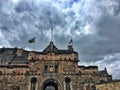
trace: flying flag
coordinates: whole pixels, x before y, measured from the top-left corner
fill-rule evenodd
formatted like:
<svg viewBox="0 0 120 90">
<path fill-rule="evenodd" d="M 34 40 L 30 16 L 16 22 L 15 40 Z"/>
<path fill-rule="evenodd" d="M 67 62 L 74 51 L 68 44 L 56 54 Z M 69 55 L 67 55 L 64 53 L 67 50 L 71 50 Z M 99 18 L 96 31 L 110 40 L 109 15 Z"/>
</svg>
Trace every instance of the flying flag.
<svg viewBox="0 0 120 90">
<path fill-rule="evenodd" d="M 71 37 L 71 41 L 70 39 L 69 44 L 72 44 L 73 41 Z"/>
<path fill-rule="evenodd" d="M 35 37 L 34 37 L 30 39 L 27 41 L 30 43 L 35 43 Z"/>
</svg>

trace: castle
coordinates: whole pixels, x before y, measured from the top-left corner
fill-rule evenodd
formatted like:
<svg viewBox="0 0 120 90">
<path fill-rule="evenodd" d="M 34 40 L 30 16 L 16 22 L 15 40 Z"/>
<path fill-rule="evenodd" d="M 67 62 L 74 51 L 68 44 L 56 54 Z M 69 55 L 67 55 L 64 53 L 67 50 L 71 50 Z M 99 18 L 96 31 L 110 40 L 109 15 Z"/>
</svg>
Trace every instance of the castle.
<svg viewBox="0 0 120 90">
<path fill-rule="evenodd" d="M 78 52 L 74 51 L 74 50 L 71 44 L 69 44 L 67 49 L 63 50 L 59 49 L 55 46 L 54 42 L 50 41 L 49 45 L 41 52 L 31 51 L 27 51 L 22 49 L 16 48 L 1 48 L 0 51 L 0 90 L 113 90 L 111 89 L 102 89 L 108 85 L 109 83 L 107 82 L 112 82 L 112 76 L 108 74 L 106 67 L 104 70 L 100 71 L 99 71 L 97 66 L 87 66 L 89 67 L 83 66 L 79 66 L 78 63 L 79 59 L 78 58 Z M 119 90 L 119 88 L 117 89 L 113 89 L 115 90 Z M 120 82 L 119 84 L 118 87 L 120 84 Z"/>
</svg>

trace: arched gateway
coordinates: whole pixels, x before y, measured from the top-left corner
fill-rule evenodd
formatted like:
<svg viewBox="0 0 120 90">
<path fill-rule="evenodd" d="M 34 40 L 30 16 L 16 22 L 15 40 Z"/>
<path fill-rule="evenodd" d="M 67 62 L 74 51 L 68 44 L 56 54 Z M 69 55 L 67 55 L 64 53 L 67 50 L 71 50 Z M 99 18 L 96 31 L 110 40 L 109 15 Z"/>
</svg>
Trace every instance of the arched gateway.
<svg viewBox="0 0 120 90">
<path fill-rule="evenodd" d="M 42 90 L 58 90 L 58 81 L 54 79 L 49 79 L 47 80 L 43 83 Z"/>
</svg>

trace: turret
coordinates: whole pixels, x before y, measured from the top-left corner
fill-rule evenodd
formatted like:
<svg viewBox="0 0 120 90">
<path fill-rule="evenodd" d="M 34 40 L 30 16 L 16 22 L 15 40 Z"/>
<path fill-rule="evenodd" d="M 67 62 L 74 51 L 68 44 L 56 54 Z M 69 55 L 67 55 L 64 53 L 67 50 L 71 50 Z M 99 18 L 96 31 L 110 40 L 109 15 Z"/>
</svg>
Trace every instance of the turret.
<svg viewBox="0 0 120 90">
<path fill-rule="evenodd" d="M 68 50 L 70 51 L 74 51 L 72 45 L 68 45 Z"/>
</svg>

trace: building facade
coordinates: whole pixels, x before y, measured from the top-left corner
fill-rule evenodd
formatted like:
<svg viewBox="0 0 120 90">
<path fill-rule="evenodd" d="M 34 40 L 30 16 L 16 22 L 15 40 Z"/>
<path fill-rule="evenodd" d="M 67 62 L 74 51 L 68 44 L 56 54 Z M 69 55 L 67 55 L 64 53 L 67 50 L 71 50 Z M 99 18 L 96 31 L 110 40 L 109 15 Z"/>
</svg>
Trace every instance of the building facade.
<svg viewBox="0 0 120 90">
<path fill-rule="evenodd" d="M 72 45 L 68 45 L 68 48 L 64 50 L 59 49 L 55 46 L 53 42 L 51 41 L 47 47 L 41 52 L 31 51 L 27 51 L 22 49 L 14 48 L 1 48 L 0 51 L 0 90 L 100 90 L 96 88 L 96 85 L 100 84 L 100 83 L 112 81 L 112 76 L 108 74 L 106 68 L 104 69 L 106 70 L 99 71 L 97 66 L 87 66 L 89 67 L 83 66 L 79 66 L 78 63 L 79 59 L 78 58 L 78 53 L 73 49 Z"/>
</svg>

